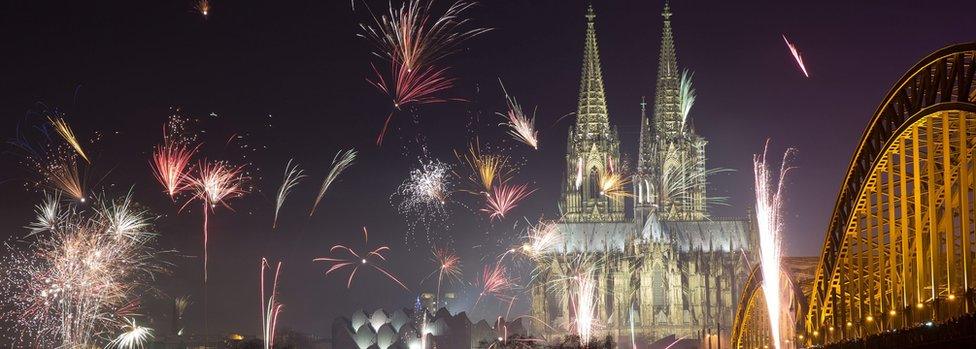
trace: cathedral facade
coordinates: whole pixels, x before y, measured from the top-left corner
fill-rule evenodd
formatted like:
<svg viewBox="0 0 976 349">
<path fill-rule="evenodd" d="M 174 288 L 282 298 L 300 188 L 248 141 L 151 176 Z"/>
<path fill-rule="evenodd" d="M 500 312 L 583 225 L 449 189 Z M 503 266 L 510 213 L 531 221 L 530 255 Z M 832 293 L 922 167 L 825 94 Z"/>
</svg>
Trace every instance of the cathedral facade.
<svg viewBox="0 0 976 349">
<path fill-rule="evenodd" d="M 531 315 L 547 325 L 533 326 L 534 333 L 542 336 L 575 333 L 601 339 L 610 335 L 625 349 L 632 343 L 650 343 L 671 336 L 695 339 L 709 334 L 725 337 L 731 327 L 740 286 L 744 284 L 757 248 L 754 226 L 749 218 L 711 218 L 707 208 L 712 199 L 706 195 L 707 177 L 712 172 L 705 167 L 705 140 L 696 133 L 688 114 L 687 93 L 682 93 L 682 74 L 679 69 L 671 25 L 671 11 L 666 3 L 663 13 L 663 30 L 652 118 L 648 118 L 646 102 L 641 101 L 639 148 L 636 169 L 626 176 L 620 157 L 620 141 L 616 128 L 611 126 L 602 76 L 593 9 L 588 8 L 580 91 L 576 124 L 569 131 L 565 174 L 560 203 L 562 218 L 556 224 L 563 240 L 539 260 L 539 274 L 532 284 Z"/>
</svg>

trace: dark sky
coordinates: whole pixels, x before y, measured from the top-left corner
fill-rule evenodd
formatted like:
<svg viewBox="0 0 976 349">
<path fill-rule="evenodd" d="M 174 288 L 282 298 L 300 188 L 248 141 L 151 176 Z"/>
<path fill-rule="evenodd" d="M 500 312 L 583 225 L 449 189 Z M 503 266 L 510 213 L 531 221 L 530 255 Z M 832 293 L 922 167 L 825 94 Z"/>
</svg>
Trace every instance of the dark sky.
<svg viewBox="0 0 976 349">
<path fill-rule="evenodd" d="M 427 106 L 399 115 L 382 149 L 372 143 L 389 109 L 388 101 L 363 81 L 370 72 L 370 46 L 356 35 L 366 15 L 360 3 L 354 13 L 347 0 L 279 1 L 215 0 L 208 21 L 190 11 L 190 1 L 20 1 L 0 3 L 0 35 L 4 53 L 0 57 L 0 137 L 12 137 L 18 124 L 37 122 L 24 116 L 40 102 L 62 108 L 95 159 L 89 174 L 91 191 L 119 194 L 134 185 L 136 198 L 164 216 L 157 222 L 161 248 L 178 250 L 171 273 L 160 278 L 159 287 L 167 296 L 192 295 L 190 315 L 194 329 L 202 320 L 201 217 L 198 209 L 178 212 L 153 179 L 148 164 L 149 151 L 161 138 L 160 127 L 175 107 L 201 120 L 206 132 L 203 156 L 252 164 L 256 192 L 230 203 L 235 210 L 219 209 L 211 218 L 210 315 L 213 330 L 258 333 L 258 263 L 261 256 L 284 260 L 282 298 L 286 305 L 281 326 L 327 335 L 333 318 L 363 308 L 409 306 L 415 294 L 398 289 L 375 273 L 363 272 L 348 291 L 342 274 L 323 277 L 324 264 L 311 262 L 337 243 L 361 244 L 360 227 L 369 226 L 371 243 L 392 245 L 389 267 L 415 290 L 432 288 L 416 286 L 434 267 L 425 238 L 405 236 L 406 225 L 390 205 L 390 195 L 426 148 L 431 157 L 455 163 L 452 149 L 464 149 L 472 138 L 506 151 L 522 165 L 517 178 L 540 188 L 505 220 L 490 222 L 475 207 L 455 209 L 450 228 L 435 233 L 461 254 L 468 282 L 522 231 L 527 220 L 554 215 L 564 166 L 566 131 L 575 118 L 556 119 L 576 109 L 583 39 L 585 2 L 580 0 L 487 1 L 472 12 L 476 23 L 496 29 L 468 43 L 464 51 L 448 60 L 460 80 L 451 94 L 471 102 Z M 818 255 L 831 210 L 854 146 L 884 93 L 912 65 L 938 47 L 974 40 L 972 21 L 976 1 L 675 1 L 673 23 L 680 67 L 694 70 L 698 99 L 692 113 L 697 129 L 708 141 L 708 166 L 738 170 L 712 178 L 711 194 L 731 197 L 731 206 L 713 209 L 715 216 L 742 216 L 753 202 L 751 160 L 769 137 L 773 156 L 790 146 L 800 149 L 789 182 L 786 245 L 790 255 Z M 635 156 L 640 96 L 653 96 L 660 36 L 661 1 L 595 1 L 597 27 L 611 122 L 618 127 L 626 156 Z M 3 154 L 0 176 L 0 237 L 22 236 L 40 194 L 21 185 L 28 174 L 11 154 Z M 499 77 L 527 109 L 537 105 L 542 148 L 534 152 L 506 138 L 495 113 L 503 108 Z M 311 175 L 284 206 L 279 230 L 270 231 L 273 200 L 285 161 L 293 156 Z M 360 160 L 332 187 L 315 217 L 307 218 L 307 210 L 336 151 L 352 147 L 360 151 Z M 800 48 L 811 78 L 802 77 L 781 38 L 783 32 Z M 502 308 L 495 302 L 487 302 L 474 311 L 476 317 L 492 315 Z M 165 314 L 160 301 L 147 300 L 147 313 Z M 471 287 L 459 286 L 469 304 L 476 293 Z M 245 138 L 226 147 L 224 140 L 235 133 Z M 368 1 L 375 10 L 385 8 L 386 1 Z M 97 132 L 104 135 L 97 143 L 87 143 Z M 241 143 L 257 149 L 242 153 Z"/>
</svg>

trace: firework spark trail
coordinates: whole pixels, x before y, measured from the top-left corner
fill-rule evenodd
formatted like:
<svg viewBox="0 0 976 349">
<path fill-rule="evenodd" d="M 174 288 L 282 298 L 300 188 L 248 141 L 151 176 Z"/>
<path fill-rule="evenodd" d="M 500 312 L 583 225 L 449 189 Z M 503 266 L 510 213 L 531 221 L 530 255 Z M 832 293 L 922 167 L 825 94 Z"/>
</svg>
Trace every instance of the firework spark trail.
<svg viewBox="0 0 976 349">
<path fill-rule="evenodd" d="M 341 151 L 337 153 L 333 160 L 331 169 L 327 176 L 324 179 L 321 187 L 309 215 L 311 217 L 333 182 L 337 179 L 339 175 L 354 163 L 357 153 L 354 149 L 348 149 L 350 150 Z"/>
<path fill-rule="evenodd" d="M 61 191 L 77 200 L 84 203 L 86 200 L 84 179 L 82 177 L 78 162 L 74 154 L 53 157 L 48 163 L 42 165 L 42 173 L 46 175 L 45 179 L 49 182 L 51 187 Z"/>
<path fill-rule="evenodd" d="M 155 177 L 164 188 L 170 197 L 174 199 L 176 194 L 187 188 L 188 184 L 188 172 L 190 160 L 200 146 L 191 146 L 182 142 L 169 139 L 164 132 L 164 141 L 162 145 L 158 145 L 153 151 L 152 158 L 150 163 Z"/>
<path fill-rule="evenodd" d="M 514 291 L 515 285 L 506 268 L 500 263 L 496 263 L 492 266 L 485 265 L 481 277 L 480 282 L 482 289 L 476 302 L 475 307 L 479 304 L 481 299 L 486 296 L 492 296 L 502 301 L 510 301 L 515 297 L 508 293 Z"/>
<path fill-rule="evenodd" d="M 273 223 L 273 229 L 277 227 L 277 222 L 280 209 L 293 188 L 299 184 L 302 179 L 306 177 L 303 170 L 298 167 L 298 163 L 292 166 L 293 159 L 289 159 L 285 168 L 283 181 L 277 193 L 275 204 L 274 218 Z"/>
<path fill-rule="evenodd" d="M 153 246 L 154 236 L 147 225 L 135 230 L 133 225 L 120 222 L 145 222 L 149 220 L 147 212 L 135 209 L 129 198 L 102 203 L 93 209 L 81 210 L 73 203 L 46 203 L 37 206 L 41 208 L 64 206 L 56 209 L 58 219 L 32 223 L 31 227 L 46 227 L 42 230 L 33 229 L 29 235 L 32 239 L 23 249 L 7 244 L 8 251 L 2 258 L 6 267 L 0 272 L 0 300 L 5 310 L 0 317 L 11 322 L 15 331 L 20 333 L 20 339 L 33 346 L 66 348 L 89 347 L 105 339 L 104 334 L 113 333 L 126 325 L 126 319 L 137 311 L 138 295 L 150 287 L 156 273 L 163 271 Z M 133 330 L 130 336 L 123 337 L 136 339 L 141 330 Z M 49 213 L 38 211 L 38 217 L 50 217 Z M 48 196 L 46 200 L 58 200 L 57 196 Z M 127 229 L 126 233 L 120 233 L 120 229 Z"/>
<path fill-rule="evenodd" d="M 456 157 L 461 161 L 467 164 L 472 171 L 472 175 L 468 176 L 473 185 L 482 189 L 472 190 L 475 193 L 484 193 L 489 195 L 495 183 L 500 184 L 506 182 L 514 172 L 512 168 L 508 166 L 508 157 L 500 155 L 484 154 L 481 151 L 480 143 L 476 142 L 470 145 L 467 153 L 463 155 L 455 151 Z"/>
<path fill-rule="evenodd" d="M 575 332 L 580 338 L 581 344 L 585 346 L 589 344 L 595 323 L 596 307 L 596 283 L 593 277 L 593 269 L 588 269 L 573 278 L 573 283 L 576 287 L 576 291 L 573 304 L 575 316 L 573 322 Z"/>
<path fill-rule="evenodd" d="M 771 334 L 775 348 L 781 348 L 781 323 L 780 319 L 782 312 L 780 275 L 781 277 L 781 231 L 783 227 L 782 212 L 784 181 L 789 169 L 787 164 L 790 156 L 796 150 L 789 148 L 785 151 L 777 178 L 774 183 L 774 174 L 767 163 L 766 156 L 768 141 L 763 154 L 754 156 L 755 189 L 756 195 L 756 215 L 760 241 L 761 267 L 763 278 L 763 287 L 770 324 Z"/>
<path fill-rule="evenodd" d="M 410 291 L 408 287 L 390 272 L 377 263 L 387 260 L 383 254 L 391 249 L 387 246 L 380 246 L 369 251 L 368 236 L 367 228 L 363 226 L 364 240 L 364 248 L 363 252 L 358 252 L 351 248 L 344 245 L 336 245 L 330 248 L 330 253 L 334 254 L 338 251 L 343 252 L 349 256 L 344 258 L 336 257 L 322 257 L 313 259 L 313 261 L 320 261 L 332 263 L 331 267 L 326 271 L 326 275 L 339 270 L 348 268 L 352 268 L 347 283 L 347 288 L 351 288 L 351 284 L 356 274 L 360 267 L 368 265 L 381 273 L 404 289 Z"/>
<path fill-rule="evenodd" d="M 211 5 L 209 0 L 198 0 L 194 3 L 193 10 L 197 12 L 204 17 L 204 19 L 208 18 L 209 13 L 211 9 Z"/>
<path fill-rule="evenodd" d="M 506 101 L 508 109 L 506 113 L 496 113 L 501 116 L 507 118 L 507 122 L 500 124 L 510 127 L 509 133 L 515 139 L 530 146 L 534 149 L 538 150 L 538 132 L 535 128 L 535 114 L 529 117 L 525 114 L 515 98 L 509 95 L 503 85 L 502 88 L 506 97 Z"/>
<path fill-rule="evenodd" d="M 154 339 L 153 329 L 147 327 L 139 326 L 134 319 L 126 319 L 125 331 L 122 333 L 106 346 L 106 348 L 131 349 L 141 349 L 145 347 L 149 340 Z"/>
<path fill-rule="evenodd" d="M 580 189 L 583 181 L 583 169 L 584 165 L 582 157 L 577 158 L 577 169 L 575 179 L 575 187 L 577 190 Z"/>
<path fill-rule="evenodd" d="M 524 199 L 536 191 L 536 189 L 529 189 L 527 185 L 514 185 L 502 184 L 494 187 L 491 195 L 486 195 L 486 207 L 480 210 L 489 214 L 490 219 L 503 218 L 509 211 L 514 208 Z"/>
<path fill-rule="evenodd" d="M 358 35 L 368 40 L 375 45 L 374 55 L 388 62 L 390 66 L 390 75 L 387 79 L 373 64 L 374 77 L 366 80 L 392 99 L 394 109 L 385 120 L 383 128 L 377 138 L 377 145 L 381 145 L 385 134 L 396 111 L 412 104 L 425 104 L 443 102 L 450 99 L 439 96 L 440 93 L 452 88 L 455 78 L 448 75 L 448 66 L 437 66 L 440 60 L 460 50 L 459 45 L 465 41 L 489 30 L 484 28 L 468 28 L 470 20 L 464 17 L 467 11 L 474 6 L 474 2 L 456 1 L 440 16 L 431 14 L 434 1 L 430 1 L 423 7 L 420 0 L 411 0 L 396 9 L 391 5 L 388 14 L 377 17 L 370 9 L 373 25 L 361 24 L 362 33 Z"/>
<path fill-rule="evenodd" d="M 247 179 L 243 174 L 243 167 L 237 166 L 231 166 L 224 162 L 199 163 L 196 176 L 189 179 L 194 192 L 193 199 L 197 199 L 202 203 L 204 220 L 203 225 L 204 263 L 204 283 L 208 278 L 208 246 L 209 234 L 208 230 L 209 212 L 219 205 L 229 207 L 226 200 L 244 195 L 246 191 L 242 183 Z"/>
<path fill-rule="evenodd" d="M 567 321 L 563 324 L 566 330 L 580 335 L 581 340 L 589 341 L 589 336 L 582 336 L 588 332 L 592 333 L 598 323 L 594 323 L 596 295 L 600 293 L 597 289 L 596 280 L 594 276 L 595 271 L 607 265 L 608 261 L 607 255 L 603 253 L 579 253 L 557 263 L 537 263 L 532 278 L 536 280 L 548 280 L 545 284 L 546 292 L 555 297 L 559 297 L 562 304 L 569 304 L 570 314 Z"/>
<path fill-rule="evenodd" d="M 91 163 L 84 151 L 80 143 L 74 134 L 68 123 L 62 118 L 54 118 L 48 117 L 49 121 L 58 134 L 76 151 L 78 155 L 82 157 L 87 163 Z"/>
<path fill-rule="evenodd" d="M 261 304 L 262 326 L 264 349 L 272 349 L 274 345 L 278 317 L 283 306 L 278 300 L 278 280 L 282 263 L 279 261 L 274 269 L 274 277 L 271 286 L 270 296 L 266 298 L 266 286 L 265 277 L 266 271 L 271 269 L 271 266 L 266 258 L 262 258 L 261 262 L 260 281 Z"/>
<path fill-rule="evenodd" d="M 782 36 L 791 54 L 801 70 L 805 76 L 805 77 L 809 78 L 809 75 L 802 58 L 796 46 L 791 43 L 783 33 Z"/>
<path fill-rule="evenodd" d="M 687 69 L 685 69 L 682 73 L 680 80 L 679 96 L 682 121 L 682 130 L 687 123 L 688 117 L 696 99 L 696 91 L 693 87 L 692 80 L 695 74 Z"/>
</svg>

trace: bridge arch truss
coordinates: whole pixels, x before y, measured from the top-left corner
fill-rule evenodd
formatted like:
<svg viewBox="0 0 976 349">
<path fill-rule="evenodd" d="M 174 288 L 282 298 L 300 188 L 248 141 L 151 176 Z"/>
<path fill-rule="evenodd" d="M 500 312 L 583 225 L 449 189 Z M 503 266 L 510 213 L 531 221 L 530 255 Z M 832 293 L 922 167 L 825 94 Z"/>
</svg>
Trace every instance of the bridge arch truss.
<svg viewBox="0 0 976 349">
<path fill-rule="evenodd" d="M 976 233 L 976 169 L 973 162 L 976 149 L 976 42 L 947 47 L 933 53 L 914 66 L 891 89 L 875 113 L 854 153 L 838 195 L 806 303 L 796 320 L 794 337 L 788 339 L 801 345 L 827 344 L 927 322 L 937 323 L 962 314 L 976 311 Z M 763 327 L 755 323 L 761 316 L 747 316 L 747 310 L 765 313 L 765 309 L 752 309 L 752 295 L 742 294 L 733 334 L 733 346 L 739 348 L 762 347 L 743 339 L 763 337 L 749 331 L 761 331 Z M 762 292 L 760 285 L 751 292 Z"/>
</svg>

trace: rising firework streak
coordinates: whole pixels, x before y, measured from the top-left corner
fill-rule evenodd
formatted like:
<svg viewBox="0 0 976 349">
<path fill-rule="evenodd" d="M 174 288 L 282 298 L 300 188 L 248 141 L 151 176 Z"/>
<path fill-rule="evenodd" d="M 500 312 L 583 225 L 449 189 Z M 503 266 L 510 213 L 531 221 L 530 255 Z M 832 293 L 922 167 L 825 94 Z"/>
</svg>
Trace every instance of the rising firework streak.
<svg viewBox="0 0 976 349">
<path fill-rule="evenodd" d="M 267 292 L 265 278 L 266 271 L 270 270 L 271 266 L 265 257 L 261 261 L 260 283 L 261 303 L 262 325 L 262 333 L 264 345 L 264 349 L 272 349 L 274 347 L 278 317 L 283 306 L 278 300 L 278 281 L 282 263 L 279 261 L 274 269 L 274 277 L 271 284 L 270 294 L 266 296 Z"/>
<path fill-rule="evenodd" d="M 206 163 L 202 162 L 198 165 L 197 176 L 189 179 L 194 192 L 193 199 L 199 200 L 203 207 L 203 214 L 204 218 L 203 225 L 204 263 L 204 281 L 207 281 L 208 259 L 208 226 L 209 212 L 219 205 L 227 206 L 226 200 L 244 195 L 246 191 L 243 184 L 246 179 L 243 175 L 243 168 L 229 165 L 223 162 L 212 162 Z"/>
</svg>

